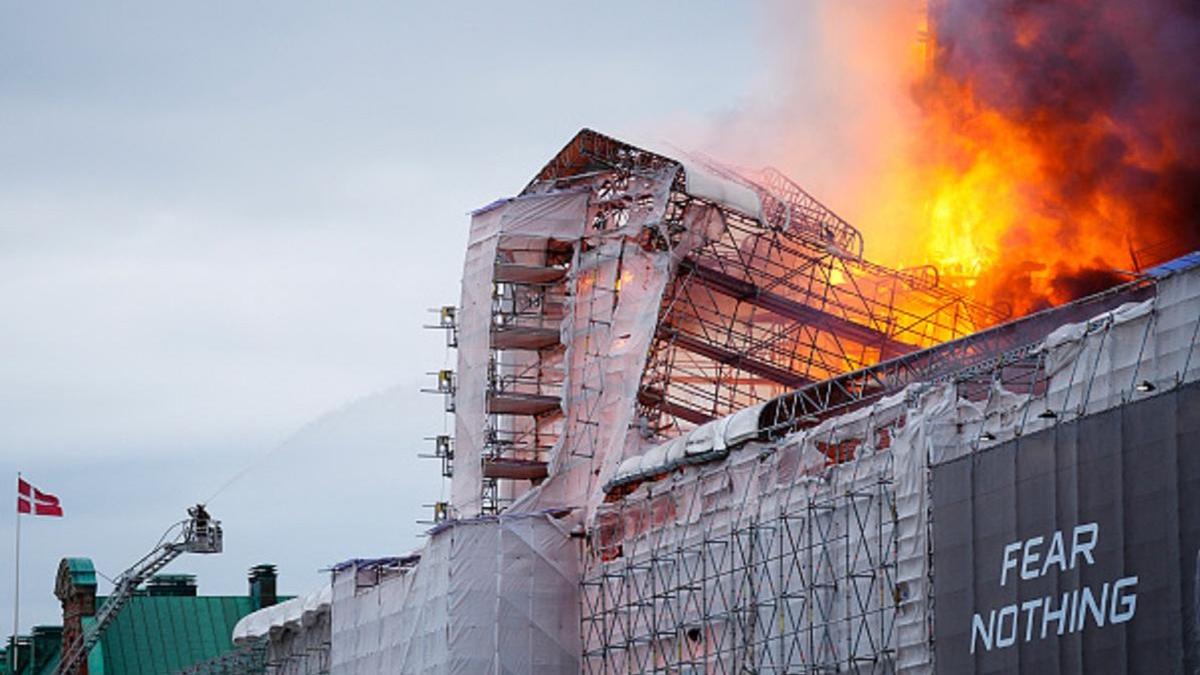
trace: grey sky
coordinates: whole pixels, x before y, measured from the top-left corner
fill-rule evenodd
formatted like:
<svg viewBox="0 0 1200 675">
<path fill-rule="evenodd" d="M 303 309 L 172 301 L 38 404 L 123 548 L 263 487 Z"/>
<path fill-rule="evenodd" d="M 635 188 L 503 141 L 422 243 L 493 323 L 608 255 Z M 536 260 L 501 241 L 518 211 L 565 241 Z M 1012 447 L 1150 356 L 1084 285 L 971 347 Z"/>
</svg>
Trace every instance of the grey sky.
<svg viewBox="0 0 1200 675">
<path fill-rule="evenodd" d="M 22 626 L 59 621 L 52 590 L 55 562 L 64 555 L 89 555 L 111 576 L 150 548 L 166 526 L 265 451 L 292 439 L 211 503 L 227 529 L 226 554 L 179 560 L 171 571 L 200 573 L 201 592 L 244 593 L 244 570 L 260 561 L 280 564 L 283 592 L 301 593 L 321 583 L 320 567 L 346 558 L 400 553 L 419 545 L 420 519 L 441 488 L 434 463 L 415 458 L 443 425 L 440 400 L 416 392 L 445 358 L 441 335 L 420 329 L 430 307 L 456 301 L 468 210 L 515 191 L 583 125 L 640 141 L 676 140 L 735 112 L 758 77 L 762 16 L 735 2 L 615 3 L 585 9 L 566 3 L 1 3 L 0 12 L 0 361 L 0 480 L 11 481 L 16 471 L 63 499 L 67 518 L 24 520 Z M 12 556 L 0 556 L 0 606 L 11 610 Z M 0 546 L 12 546 L 12 506 L 0 518 Z"/>
</svg>

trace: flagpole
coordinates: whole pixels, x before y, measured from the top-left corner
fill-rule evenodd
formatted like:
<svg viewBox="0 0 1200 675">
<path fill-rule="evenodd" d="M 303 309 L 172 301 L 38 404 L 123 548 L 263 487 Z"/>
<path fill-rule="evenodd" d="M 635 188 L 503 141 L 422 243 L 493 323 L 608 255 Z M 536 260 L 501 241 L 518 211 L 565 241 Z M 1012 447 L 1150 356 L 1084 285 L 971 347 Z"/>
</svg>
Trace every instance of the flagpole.
<svg viewBox="0 0 1200 675">
<path fill-rule="evenodd" d="M 13 660 L 13 672 L 19 672 L 19 618 L 19 594 L 20 572 L 20 534 L 21 516 L 20 509 L 16 508 L 15 545 L 14 602 L 13 636 L 12 640 Z M 18 471 L 18 486 L 22 476 Z"/>
</svg>

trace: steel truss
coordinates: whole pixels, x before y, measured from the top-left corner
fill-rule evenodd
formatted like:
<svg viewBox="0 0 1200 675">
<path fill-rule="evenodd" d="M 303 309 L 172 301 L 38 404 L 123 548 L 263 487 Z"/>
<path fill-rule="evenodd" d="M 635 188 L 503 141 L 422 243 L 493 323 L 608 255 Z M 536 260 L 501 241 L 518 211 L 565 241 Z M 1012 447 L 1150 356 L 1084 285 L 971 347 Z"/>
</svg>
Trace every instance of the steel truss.
<svg viewBox="0 0 1200 675">
<path fill-rule="evenodd" d="M 330 643 L 328 639 L 318 646 L 275 658 L 269 657 L 268 638 L 264 637 L 225 654 L 177 672 L 175 675 L 327 675 L 331 672 Z"/>
<path fill-rule="evenodd" d="M 268 641 L 265 637 L 222 655 L 178 671 L 175 675 L 275 675 L 283 672 L 276 668 L 268 669 L 267 655 Z M 313 673 L 323 672 L 328 673 L 327 667 L 324 671 L 312 670 Z"/>
<path fill-rule="evenodd" d="M 917 578 L 931 578 L 929 500 L 913 499 L 927 493 L 930 465 L 1067 420 L 1185 381 L 1200 341 L 1200 320 L 1172 314 L 1171 371 L 1157 369 L 1147 358 L 1154 352 L 1163 310 L 1153 304 L 1141 320 L 1122 329 L 1111 310 L 1124 303 L 1155 298 L 1154 281 L 1144 280 L 984 333 L 976 339 L 946 346 L 936 377 L 922 379 L 928 387 L 951 386 L 958 400 L 974 403 L 974 412 L 958 411 L 928 422 L 951 432 L 934 444 L 895 454 L 896 431 L 914 422 L 909 416 L 925 387 L 914 389 L 913 399 L 871 413 L 832 419 L 817 434 L 786 436 L 790 427 L 781 426 L 767 443 L 750 444 L 713 465 L 684 468 L 678 475 L 645 482 L 634 491 L 611 494 L 589 530 L 581 592 L 584 673 L 769 673 L 893 673 L 905 648 L 910 662 L 928 663 L 933 646 L 928 635 L 900 637 L 904 605 L 928 607 L 933 583 L 912 586 L 914 568 L 900 574 L 901 551 L 925 560 Z M 1046 369 L 1051 351 L 1038 347 L 1052 329 L 1074 321 L 1085 324 L 1079 335 L 1087 344 L 1052 376 Z M 956 353 L 971 355 L 967 366 L 952 371 Z M 800 458 L 806 444 L 820 452 L 809 454 L 808 471 Z M 1115 348 L 1137 359 L 1111 360 Z M 937 362 L 939 349 L 926 355 Z"/>
<path fill-rule="evenodd" d="M 720 225 L 681 261 L 660 305 L 657 330 L 638 394 L 639 414 L 651 432 L 667 437 L 749 405 L 766 401 L 790 390 L 969 334 L 1004 317 L 939 286 L 933 269 L 893 270 L 862 259 L 862 234 L 783 175 L 770 169 L 754 174 L 733 170 L 706 159 L 692 160 L 706 170 L 756 193 L 762 212 L 747 214 L 688 192 L 687 165 L 586 130 L 577 135 L 524 190 L 528 194 L 582 184 L 596 185 L 594 202 L 606 205 L 596 216 L 620 220 L 634 204 L 626 189 L 632 177 L 677 172 L 661 222 L 644 232 L 643 246 L 673 250 L 690 235 L 684 220 L 711 209 Z"/>
<path fill-rule="evenodd" d="M 982 377 L 986 383 L 997 382 L 1023 394 L 1041 395 L 1045 383 L 1029 376 L 1031 372 L 1040 376 L 1041 365 L 1030 365 L 1036 358 L 1035 348 L 1051 330 L 1066 323 L 1084 321 L 1127 302 L 1146 300 L 1154 294 L 1154 280 L 1146 278 L 1134 281 L 1062 306 L 1046 310 L 921 351 L 809 385 L 768 401 L 760 417 L 760 428 L 766 438 L 779 438 L 798 429 L 812 426 L 824 419 L 867 404 L 916 382 L 970 381 Z"/>
<path fill-rule="evenodd" d="M 834 489 L 811 491 L 803 481 L 778 478 L 786 469 L 777 462 L 751 462 L 745 482 L 780 480 L 772 498 L 749 499 L 734 494 L 730 476 L 722 469 L 699 478 L 691 490 L 675 490 L 624 501 L 601 514 L 591 539 L 591 552 L 581 589 L 584 673 L 764 673 L 891 672 L 894 656 L 897 537 L 896 497 L 890 459 L 885 452 L 878 462 L 863 465 Z"/>
</svg>

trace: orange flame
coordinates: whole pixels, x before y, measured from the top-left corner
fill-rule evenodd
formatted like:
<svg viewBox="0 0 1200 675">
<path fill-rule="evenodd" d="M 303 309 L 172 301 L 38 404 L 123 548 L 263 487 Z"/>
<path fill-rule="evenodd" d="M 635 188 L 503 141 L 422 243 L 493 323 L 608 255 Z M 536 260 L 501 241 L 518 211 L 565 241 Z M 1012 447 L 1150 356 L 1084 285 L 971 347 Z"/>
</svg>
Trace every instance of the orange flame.
<svg viewBox="0 0 1200 675">
<path fill-rule="evenodd" d="M 938 44 L 931 36 L 908 74 L 918 115 L 908 129 L 914 140 L 884 171 L 863 177 L 856 199 L 869 203 L 849 210 L 867 233 L 868 254 L 895 266 L 933 264 L 949 282 L 979 301 L 1022 314 L 1091 293 L 1129 278 L 1129 271 L 1166 259 L 1198 244 L 1194 207 L 1196 183 L 1195 157 L 1180 157 L 1178 137 L 1187 133 L 1187 125 L 1170 119 L 1195 120 L 1195 101 L 1170 102 L 1169 93 L 1148 84 L 1140 73 L 1162 55 L 1147 54 L 1120 31 L 1119 4 L 1103 15 L 1071 17 L 1065 12 L 1026 15 L 1013 11 L 963 20 L 960 12 L 950 30 L 908 24 L 908 35 L 945 35 L 958 44 Z M 972 41 L 1000 44 L 1002 57 L 983 59 L 971 50 L 985 52 Z M 1110 60 L 1124 66 L 1112 84 L 1105 79 Z M 1110 26 L 1062 25 L 1072 20 L 1114 24 Z M 906 232 L 898 242 L 893 231 Z M 1173 105 L 1187 114 L 1169 112 Z"/>
<path fill-rule="evenodd" d="M 1024 313 L 1103 289 L 1140 270 L 1200 246 L 1200 59 L 1200 24 L 1188 4 L 1177 0 L 988 0 L 864 0 L 860 2 L 801 3 L 769 1 L 763 35 L 771 67 L 737 113 L 720 117 L 705 145 L 710 153 L 749 166 L 776 165 L 863 232 L 868 259 L 896 268 L 935 265 L 943 278 L 981 303 Z"/>
</svg>

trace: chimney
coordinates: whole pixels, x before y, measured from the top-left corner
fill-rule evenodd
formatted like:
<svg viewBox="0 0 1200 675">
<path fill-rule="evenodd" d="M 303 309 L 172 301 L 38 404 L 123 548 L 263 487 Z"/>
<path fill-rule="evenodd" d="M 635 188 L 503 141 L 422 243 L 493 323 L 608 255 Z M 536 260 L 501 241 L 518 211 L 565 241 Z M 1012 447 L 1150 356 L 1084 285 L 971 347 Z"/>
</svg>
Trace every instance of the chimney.
<svg viewBox="0 0 1200 675">
<path fill-rule="evenodd" d="M 271 564 L 260 564 L 251 568 L 248 573 L 249 585 L 249 594 L 254 603 L 255 608 L 259 609 L 277 604 L 276 584 L 277 576 L 276 566 Z"/>
<path fill-rule="evenodd" d="M 197 593 L 196 575 L 188 574 L 159 574 L 152 577 L 146 585 L 146 594 L 153 597 L 171 596 L 176 597 L 195 597 Z"/>
<path fill-rule="evenodd" d="M 96 575 L 92 561 L 87 558 L 65 558 L 60 561 L 55 584 L 55 596 L 61 601 L 63 625 L 61 643 L 63 652 L 83 634 L 82 618 L 94 616 L 96 612 Z M 86 662 L 78 675 L 87 675 Z"/>
</svg>

